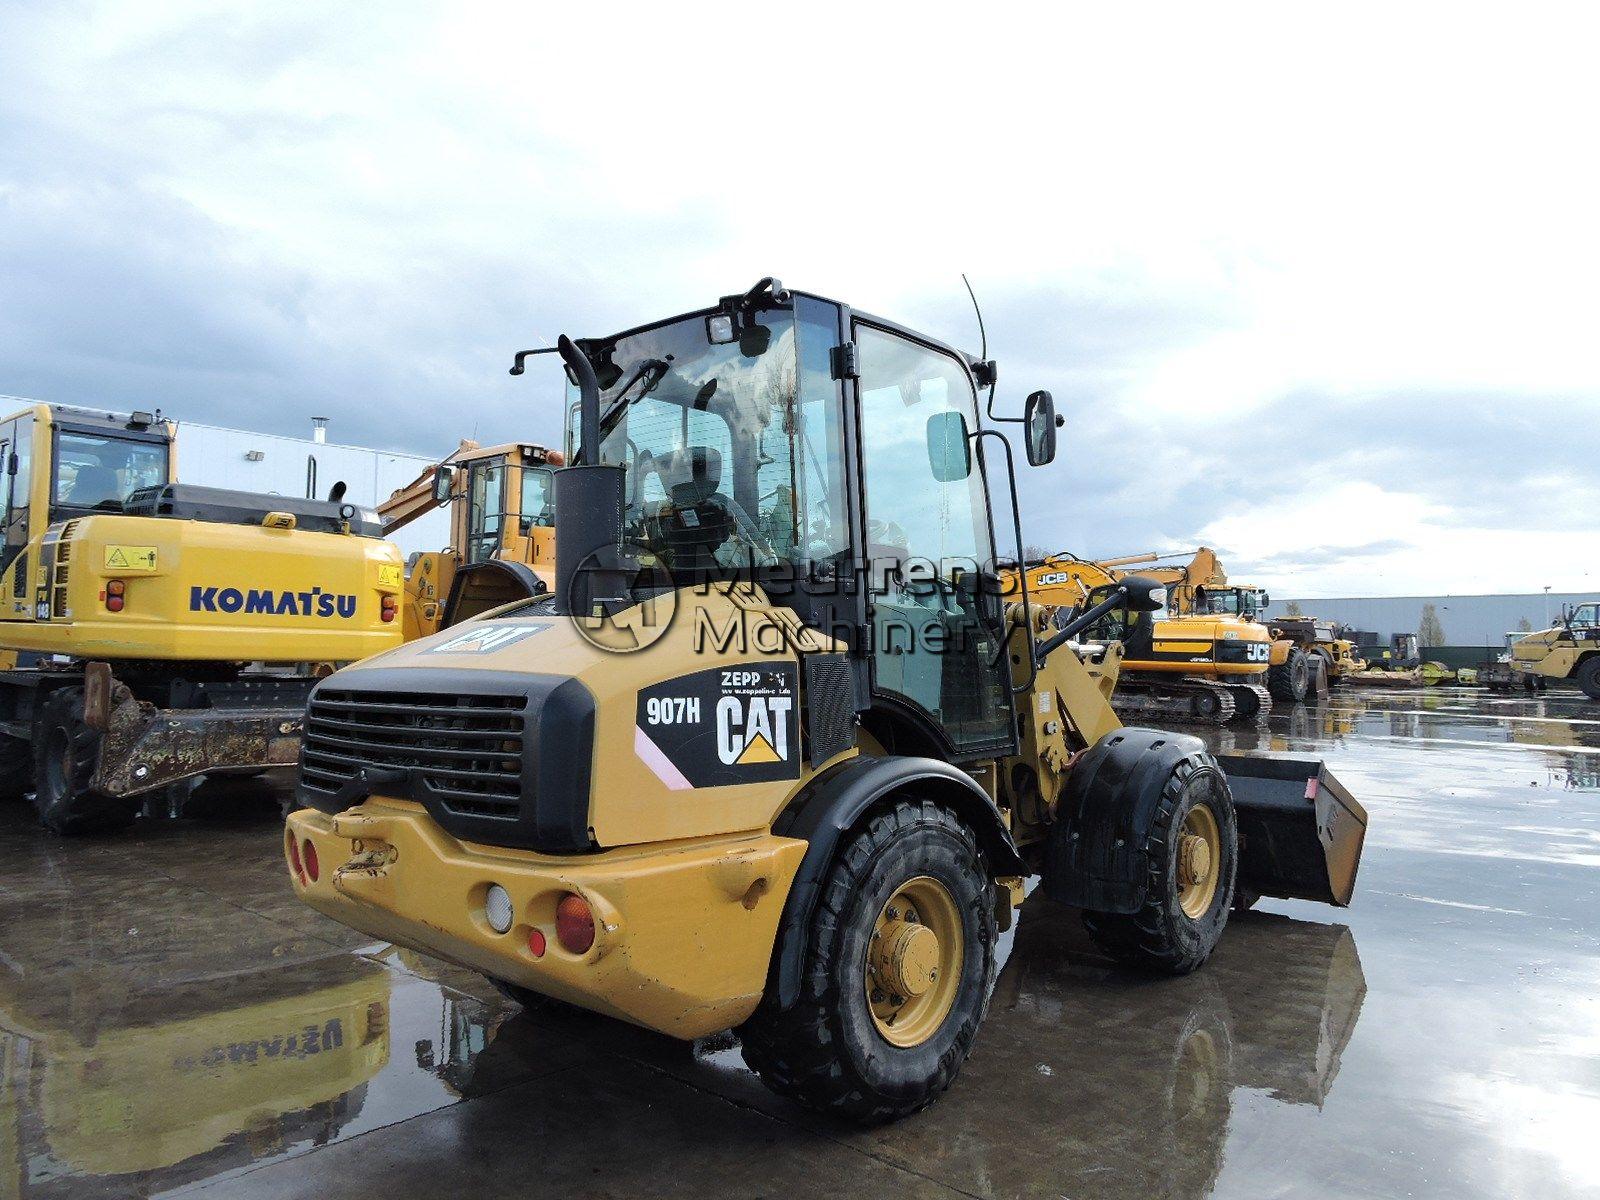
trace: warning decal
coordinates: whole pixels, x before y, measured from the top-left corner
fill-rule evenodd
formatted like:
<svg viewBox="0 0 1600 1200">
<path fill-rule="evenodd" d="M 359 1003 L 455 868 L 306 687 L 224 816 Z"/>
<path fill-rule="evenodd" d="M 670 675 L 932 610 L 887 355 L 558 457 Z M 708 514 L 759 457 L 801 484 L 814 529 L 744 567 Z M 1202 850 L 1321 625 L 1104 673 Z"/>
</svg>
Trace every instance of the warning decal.
<svg viewBox="0 0 1600 1200">
<path fill-rule="evenodd" d="M 109 544 L 104 547 L 104 568 L 113 570 L 135 572 L 155 572 L 157 563 L 157 548 L 153 546 L 139 546 L 116 544 Z"/>
<path fill-rule="evenodd" d="M 799 776 L 798 720 L 796 711 L 797 669 L 793 664 L 760 663 L 700 671 L 657 684 L 639 692 L 634 749 L 642 761 L 672 790 L 793 779 Z"/>
</svg>

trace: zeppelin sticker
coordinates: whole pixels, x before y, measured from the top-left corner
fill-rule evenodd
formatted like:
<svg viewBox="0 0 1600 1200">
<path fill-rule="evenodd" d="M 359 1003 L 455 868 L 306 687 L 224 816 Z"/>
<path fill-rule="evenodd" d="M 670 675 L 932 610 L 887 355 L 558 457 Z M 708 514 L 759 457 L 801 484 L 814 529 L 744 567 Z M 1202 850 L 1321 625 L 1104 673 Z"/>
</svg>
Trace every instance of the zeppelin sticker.
<svg viewBox="0 0 1600 1200">
<path fill-rule="evenodd" d="M 638 696 L 635 737 L 636 755 L 672 790 L 794 779 L 799 775 L 798 732 L 796 708 L 797 672 L 793 664 L 760 663 L 698 671 L 643 689 Z"/>
</svg>

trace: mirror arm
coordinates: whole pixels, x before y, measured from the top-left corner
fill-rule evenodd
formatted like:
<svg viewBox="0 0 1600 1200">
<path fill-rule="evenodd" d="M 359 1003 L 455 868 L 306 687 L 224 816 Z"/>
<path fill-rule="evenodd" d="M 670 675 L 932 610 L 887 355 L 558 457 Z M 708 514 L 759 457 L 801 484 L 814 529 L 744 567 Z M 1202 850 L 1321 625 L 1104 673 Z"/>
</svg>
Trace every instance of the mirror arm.
<svg viewBox="0 0 1600 1200">
<path fill-rule="evenodd" d="M 1070 640 L 1075 635 L 1096 622 L 1103 616 L 1124 604 L 1129 594 L 1125 585 L 1119 584 L 1109 597 L 1071 620 L 1049 639 L 1035 646 L 1034 659 L 1036 665 L 1041 666 L 1050 654 Z"/>
<path fill-rule="evenodd" d="M 1022 610 L 1026 615 L 1028 598 L 1023 538 L 1020 519 L 1020 505 L 1017 489 L 1013 450 L 1008 440 L 996 430 L 979 429 L 971 435 L 975 443 L 979 443 L 979 468 L 987 492 L 987 474 L 982 470 L 983 460 L 981 440 L 989 436 L 999 441 L 1005 451 L 1008 487 L 1019 568 L 1018 575 L 1020 581 Z M 1012 692 L 1018 696 L 1035 688 L 1040 660 L 1029 658 L 1029 680 L 1020 686 L 1013 685 Z M 1006 630 L 1007 636 L 1001 639 L 1001 654 L 1005 655 L 1010 632 Z"/>
</svg>

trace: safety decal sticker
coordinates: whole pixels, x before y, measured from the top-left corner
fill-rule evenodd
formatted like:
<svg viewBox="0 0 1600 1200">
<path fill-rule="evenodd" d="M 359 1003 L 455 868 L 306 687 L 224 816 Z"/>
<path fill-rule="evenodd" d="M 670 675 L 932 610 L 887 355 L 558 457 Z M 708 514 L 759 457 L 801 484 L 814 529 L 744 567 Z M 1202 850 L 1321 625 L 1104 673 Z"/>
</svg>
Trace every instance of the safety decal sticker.
<svg viewBox="0 0 1600 1200">
<path fill-rule="evenodd" d="M 482 654 L 498 651 L 548 628 L 548 623 L 515 625 L 486 625 L 470 628 L 440 644 L 427 648 L 427 653 Z"/>
<path fill-rule="evenodd" d="M 104 547 L 104 568 L 114 570 L 140 572 L 155 572 L 157 564 L 157 548 L 153 546 L 140 546 L 117 544 L 109 544 Z"/>
<path fill-rule="evenodd" d="M 757 663 L 699 671 L 651 686 L 639 692 L 635 734 L 635 753 L 671 790 L 678 790 L 798 778 L 799 772 L 798 720 L 796 711 L 797 669 L 793 664 Z"/>
</svg>

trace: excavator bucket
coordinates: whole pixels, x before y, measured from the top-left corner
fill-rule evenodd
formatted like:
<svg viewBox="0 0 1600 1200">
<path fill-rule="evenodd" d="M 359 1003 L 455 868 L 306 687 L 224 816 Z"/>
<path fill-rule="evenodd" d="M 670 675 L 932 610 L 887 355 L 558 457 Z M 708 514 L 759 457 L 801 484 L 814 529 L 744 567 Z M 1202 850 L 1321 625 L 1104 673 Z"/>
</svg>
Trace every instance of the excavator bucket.
<svg viewBox="0 0 1600 1200">
<path fill-rule="evenodd" d="M 1222 755 L 1216 757 L 1228 777 L 1236 812 L 1240 842 L 1239 889 L 1262 895 L 1303 899 L 1346 907 L 1352 897 L 1367 824 L 1367 813 L 1320 759 L 1277 755 Z"/>
</svg>

